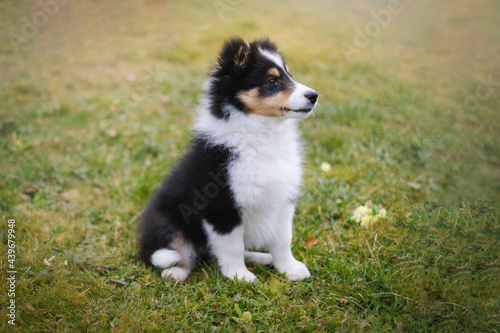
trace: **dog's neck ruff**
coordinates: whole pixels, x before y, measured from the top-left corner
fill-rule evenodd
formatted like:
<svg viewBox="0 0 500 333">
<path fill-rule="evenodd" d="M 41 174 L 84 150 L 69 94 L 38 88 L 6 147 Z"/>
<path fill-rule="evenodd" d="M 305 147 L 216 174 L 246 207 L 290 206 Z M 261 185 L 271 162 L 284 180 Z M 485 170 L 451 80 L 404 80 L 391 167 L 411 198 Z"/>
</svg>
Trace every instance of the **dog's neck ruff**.
<svg viewBox="0 0 500 333">
<path fill-rule="evenodd" d="M 205 103 L 198 108 L 198 117 L 193 127 L 195 133 L 205 138 L 212 144 L 219 144 L 236 147 L 245 146 L 259 146 L 269 144 L 273 146 L 280 143 L 286 143 L 287 146 L 294 145 L 298 141 L 297 126 L 298 120 L 291 118 L 269 117 L 262 116 L 255 114 L 247 114 L 237 110 L 234 106 L 228 105 L 224 106 L 224 113 L 228 113 L 230 117 L 224 118 L 218 118 L 213 115 Z"/>
</svg>

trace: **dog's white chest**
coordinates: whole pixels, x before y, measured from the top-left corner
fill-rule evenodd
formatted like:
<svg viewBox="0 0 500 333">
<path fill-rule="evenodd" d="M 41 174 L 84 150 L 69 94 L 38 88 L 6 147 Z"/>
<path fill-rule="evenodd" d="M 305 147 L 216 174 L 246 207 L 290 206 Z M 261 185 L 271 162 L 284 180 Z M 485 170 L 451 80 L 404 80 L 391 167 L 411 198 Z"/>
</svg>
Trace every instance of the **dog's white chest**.
<svg viewBox="0 0 500 333">
<path fill-rule="evenodd" d="M 294 201 L 298 195 L 301 176 L 301 160 L 294 126 L 285 127 L 266 131 L 265 129 L 253 135 L 246 135 L 239 138 L 237 148 L 237 157 L 230 165 L 229 170 L 230 182 L 237 204 L 244 208 L 252 208 L 276 206 L 287 201 Z"/>
<path fill-rule="evenodd" d="M 215 119 L 208 113 L 202 113 L 194 129 L 198 132 L 207 135 L 214 144 L 220 144 L 234 149 L 235 157 L 228 165 L 229 183 L 237 205 L 242 209 L 263 210 L 280 205 L 287 202 L 291 202 L 297 198 L 302 174 L 300 149 L 299 145 L 295 119 L 284 120 L 254 115 L 245 115 L 235 110 L 228 121 Z"/>
<path fill-rule="evenodd" d="M 237 205 L 241 209 L 244 228 L 245 246 L 249 248 L 258 248 L 266 245 L 281 230 L 283 217 L 278 216 L 282 213 L 283 208 L 292 204 L 299 194 L 299 190 L 301 179 L 301 159 L 294 124 L 289 127 L 278 128 L 278 131 L 267 132 L 264 127 L 257 135 L 247 135 L 240 137 L 236 149 L 237 156 L 229 166 L 229 181 Z"/>
</svg>

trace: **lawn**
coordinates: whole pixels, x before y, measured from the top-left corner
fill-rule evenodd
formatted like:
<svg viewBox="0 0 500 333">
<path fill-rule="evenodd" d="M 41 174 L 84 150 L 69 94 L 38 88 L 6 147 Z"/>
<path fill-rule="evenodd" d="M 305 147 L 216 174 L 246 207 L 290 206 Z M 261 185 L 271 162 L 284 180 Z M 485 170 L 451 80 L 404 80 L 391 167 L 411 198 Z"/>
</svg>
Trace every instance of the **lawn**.
<svg viewBox="0 0 500 333">
<path fill-rule="evenodd" d="M 66 332 L 243 331 L 500 332 L 499 268 L 500 242 L 500 64 L 500 2 L 495 0 L 455 1 L 451 0 L 265 1 L 222 0 L 200 1 L 5 1 L 0 4 L 0 245 L 1 284 L 8 287 L 0 295 L 0 331 L 19 332 Z M 249 40 L 266 35 L 278 44 L 296 79 L 320 92 L 317 113 L 301 123 L 304 152 L 305 180 L 295 217 L 293 251 L 311 270 L 312 278 L 292 283 L 271 268 L 248 264 L 259 281 L 251 284 L 229 280 L 220 275 L 214 261 L 201 261 L 185 283 L 174 283 L 138 261 L 136 228 L 140 214 L 162 179 L 187 149 L 191 126 L 201 95 L 201 88 L 224 40 L 235 34 Z M 360 204 L 387 210 L 387 216 L 365 227 L 350 218 Z M 15 320 L 8 318 L 14 301 Z"/>
</svg>

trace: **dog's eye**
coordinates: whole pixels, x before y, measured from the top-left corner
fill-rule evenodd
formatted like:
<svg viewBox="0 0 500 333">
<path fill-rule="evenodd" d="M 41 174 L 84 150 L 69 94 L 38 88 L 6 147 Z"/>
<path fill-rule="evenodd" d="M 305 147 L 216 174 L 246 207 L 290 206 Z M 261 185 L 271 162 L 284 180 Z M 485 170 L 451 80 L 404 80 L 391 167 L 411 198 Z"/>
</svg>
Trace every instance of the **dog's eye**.
<svg viewBox="0 0 500 333">
<path fill-rule="evenodd" d="M 270 86 L 276 86 L 278 84 L 278 80 L 276 78 L 272 78 L 266 83 Z"/>
</svg>

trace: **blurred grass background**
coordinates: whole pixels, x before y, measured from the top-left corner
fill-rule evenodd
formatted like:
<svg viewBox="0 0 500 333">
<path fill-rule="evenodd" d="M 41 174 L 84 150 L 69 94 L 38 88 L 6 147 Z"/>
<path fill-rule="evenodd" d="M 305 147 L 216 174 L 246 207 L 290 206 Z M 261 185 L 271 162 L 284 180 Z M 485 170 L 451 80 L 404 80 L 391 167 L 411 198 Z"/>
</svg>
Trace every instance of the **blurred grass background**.
<svg viewBox="0 0 500 333">
<path fill-rule="evenodd" d="M 500 166 L 499 136 L 500 46 L 500 2 L 492 0 L 464 1 L 402 1 L 386 26 L 377 25 L 373 12 L 388 11 L 389 1 L 228 1 L 70 1 L 43 8 L 40 2 L 5 0 L 0 5 L 0 209 L 3 220 L 17 219 L 17 331 L 76 331 L 233 330 L 448 331 L 486 331 L 499 329 L 498 269 Z M 250 40 L 267 35 L 279 45 L 296 79 L 320 92 L 320 105 L 315 115 L 302 123 L 306 170 L 304 192 L 297 208 L 294 245 L 298 257 L 306 261 L 314 276 L 308 281 L 293 284 L 266 267 L 252 267 L 261 281 L 254 285 L 237 284 L 220 277 L 213 263 L 202 263 L 185 284 L 173 284 L 136 261 L 136 226 L 138 214 L 162 179 L 186 150 L 202 86 L 224 40 L 233 34 Z M 389 209 L 389 219 L 366 230 L 349 220 L 355 206 L 369 201 Z M 1 229 L 2 253 L 6 253 L 6 221 Z M 236 308 L 252 313 L 250 322 L 242 320 Z M 325 161 L 333 167 L 325 173 L 319 167 Z M 110 278 L 127 282 L 127 288 L 112 283 Z M 305 246 L 309 238 L 319 239 L 317 245 Z M 1 256 L 2 271 L 6 271 L 6 255 Z M 113 271 L 89 264 L 114 266 Z M 2 304 L 7 304 L 7 295 L 1 294 Z"/>
</svg>

